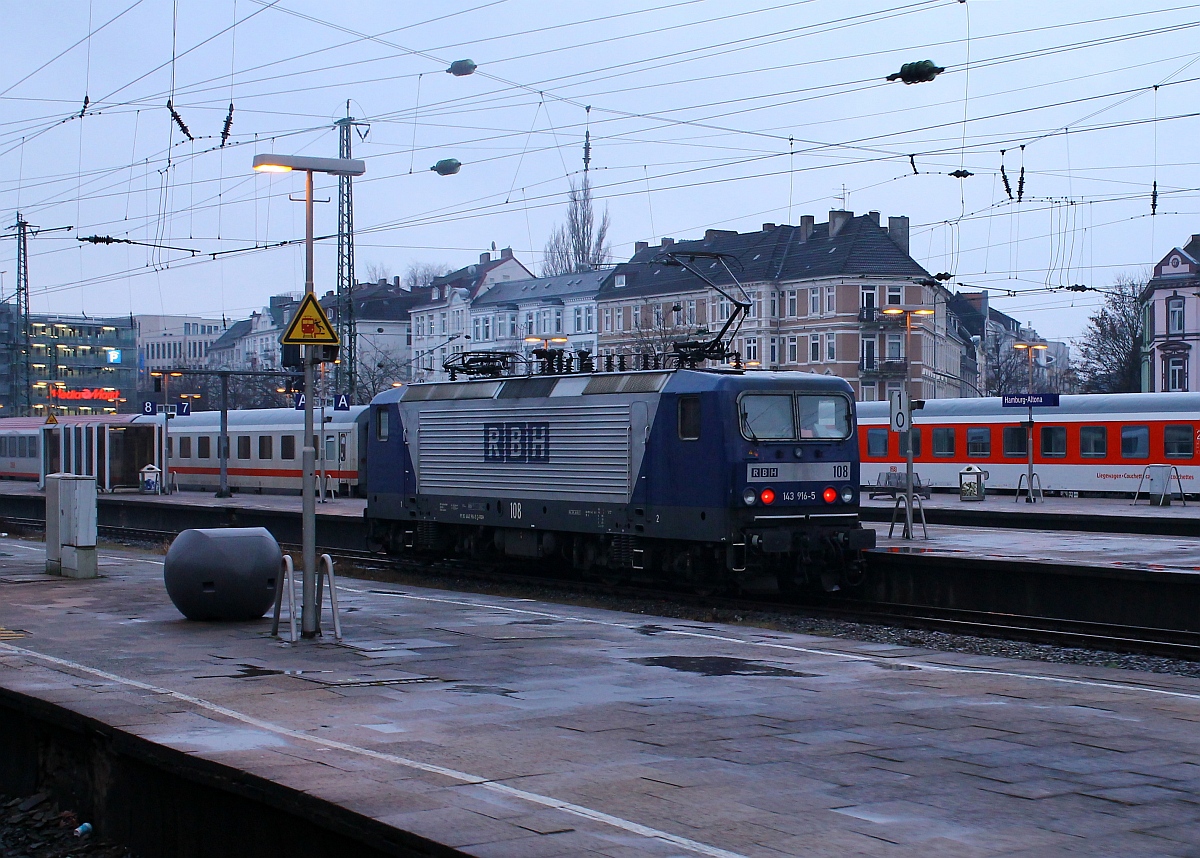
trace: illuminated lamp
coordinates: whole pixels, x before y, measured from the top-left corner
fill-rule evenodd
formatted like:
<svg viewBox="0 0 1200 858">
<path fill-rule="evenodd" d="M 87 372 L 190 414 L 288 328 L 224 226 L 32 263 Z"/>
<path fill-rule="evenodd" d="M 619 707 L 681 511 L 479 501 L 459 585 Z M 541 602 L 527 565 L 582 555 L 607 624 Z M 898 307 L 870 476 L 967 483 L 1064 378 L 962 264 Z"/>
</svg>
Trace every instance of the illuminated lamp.
<svg viewBox="0 0 1200 858">
<path fill-rule="evenodd" d="M 770 505 L 774 502 L 776 495 L 772 488 L 764 488 L 760 495 L 760 499 L 764 505 Z"/>
<path fill-rule="evenodd" d="M 838 491 L 832 487 L 827 487 L 823 492 L 822 496 L 824 501 L 827 503 L 834 503 L 838 498 Z"/>
</svg>

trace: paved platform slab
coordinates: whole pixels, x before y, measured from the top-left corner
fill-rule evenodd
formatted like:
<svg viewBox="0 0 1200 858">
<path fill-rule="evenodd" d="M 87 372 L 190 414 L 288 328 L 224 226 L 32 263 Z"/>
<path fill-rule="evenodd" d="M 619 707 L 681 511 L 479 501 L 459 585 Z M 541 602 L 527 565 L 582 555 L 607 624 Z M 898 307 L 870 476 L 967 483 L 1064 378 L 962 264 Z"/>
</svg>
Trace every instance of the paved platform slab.
<svg viewBox="0 0 1200 858">
<path fill-rule="evenodd" d="M 289 645 L 268 637 L 269 623 L 191 624 L 175 613 L 162 588 L 160 561 L 152 555 L 104 552 L 98 581 L 47 579 L 36 573 L 43 554 L 37 544 L 0 539 L 0 586 L 0 686 L 71 708 L 200 759 L 219 761 L 479 856 L 940 856 L 1197 855 L 1200 844 L 1200 679 L 939 653 L 898 647 L 348 580 L 340 587 L 347 639 Z"/>
</svg>

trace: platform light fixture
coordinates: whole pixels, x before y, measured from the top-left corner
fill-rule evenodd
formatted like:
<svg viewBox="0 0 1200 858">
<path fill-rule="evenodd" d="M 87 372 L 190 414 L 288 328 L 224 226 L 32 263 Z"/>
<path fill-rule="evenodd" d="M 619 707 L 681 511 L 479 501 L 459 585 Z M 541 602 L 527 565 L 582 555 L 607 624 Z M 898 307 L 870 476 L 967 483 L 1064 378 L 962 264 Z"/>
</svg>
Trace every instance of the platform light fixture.
<svg viewBox="0 0 1200 858">
<path fill-rule="evenodd" d="M 1035 477 L 1033 452 L 1034 436 L 1034 422 L 1032 400 L 1030 400 L 1026 425 L 1027 431 L 1027 472 L 1026 476 L 1028 493 L 1026 497 L 1026 503 L 1037 503 L 1033 488 L 1033 482 Z M 1049 346 L 1045 342 L 1035 341 L 1019 341 L 1013 343 L 1013 349 L 1024 352 L 1027 358 L 1028 371 L 1027 394 L 1033 394 L 1033 369 L 1035 352 L 1048 350 Z M 1016 497 L 1019 500 L 1020 492 L 1019 485 Z"/>
<path fill-rule="evenodd" d="M 903 538 L 914 539 L 913 516 L 913 501 L 914 469 L 913 460 L 911 368 L 910 364 L 912 323 L 913 316 L 929 316 L 935 314 L 935 308 L 922 305 L 888 305 L 881 310 L 884 315 L 895 316 L 903 315 L 905 319 L 905 391 L 907 395 L 908 411 L 906 423 L 909 429 L 904 433 L 906 452 L 905 507 L 905 524 Z"/>
</svg>

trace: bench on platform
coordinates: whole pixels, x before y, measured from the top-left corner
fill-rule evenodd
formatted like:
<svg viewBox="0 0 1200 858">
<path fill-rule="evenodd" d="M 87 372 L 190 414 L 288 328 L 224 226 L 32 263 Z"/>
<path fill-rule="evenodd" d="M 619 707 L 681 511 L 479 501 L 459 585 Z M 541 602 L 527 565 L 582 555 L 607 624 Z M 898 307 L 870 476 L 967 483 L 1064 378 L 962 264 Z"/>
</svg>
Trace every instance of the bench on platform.
<svg viewBox="0 0 1200 858">
<path fill-rule="evenodd" d="M 906 486 L 905 473 L 888 471 L 880 473 L 874 486 L 869 489 L 869 500 L 881 496 L 895 497 L 905 491 Z M 929 500 L 931 494 L 931 485 L 922 482 L 918 474 L 914 471 L 913 478 L 913 493 Z"/>
</svg>

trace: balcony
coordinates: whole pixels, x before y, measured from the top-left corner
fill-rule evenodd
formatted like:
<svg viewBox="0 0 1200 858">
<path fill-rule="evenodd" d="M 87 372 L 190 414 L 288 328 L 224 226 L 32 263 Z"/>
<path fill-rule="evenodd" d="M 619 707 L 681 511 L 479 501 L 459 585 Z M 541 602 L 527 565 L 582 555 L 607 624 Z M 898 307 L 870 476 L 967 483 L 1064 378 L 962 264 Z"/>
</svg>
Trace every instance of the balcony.
<svg viewBox="0 0 1200 858">
<path fill-rule="evenodd" d="M 859 362 L 859 374 L 864 377 L 903 377 L 907 374 L 908 360 L 903 358 L 882 360 L 875 358 L 862 358 Z"/>
<path fill-rule="evenodd" d="M 871 306 L 872 307 L 860 307 L 857 318 L 861 324 L 882 328 L 887 327 L 897 327 L 902 325 L 904 318 L 903 314 L 889 315 L 882 312 L 883 308 Z"/>
</svg>

